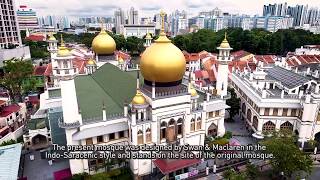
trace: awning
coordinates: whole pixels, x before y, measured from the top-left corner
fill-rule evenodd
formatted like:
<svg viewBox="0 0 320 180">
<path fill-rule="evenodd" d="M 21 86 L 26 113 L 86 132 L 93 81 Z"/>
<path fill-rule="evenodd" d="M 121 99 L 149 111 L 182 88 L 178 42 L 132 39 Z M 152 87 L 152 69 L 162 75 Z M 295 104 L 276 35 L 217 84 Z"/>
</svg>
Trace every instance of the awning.
<svg viewBox="0 0 320 180">
<path fill-rule="evenodd" d="M 171 160 L 163 159 L 158 159 L 153 161 L 156 167 L 158 167 L 161 172 L 165 175 L 183 168 L 189 167 L 198 163 L 200 163 L 201 160 L 199 159 L 180 159 L 176 160 L 170 159 Z"/>
<path fill-rule="evenodd" d="M 127 123 L 126 122 L 122 122 L 120 123 L 110 124 L 102 126 L 100 126 L 84 129 L 73 134 L 73 140 L 80 140 L 103 135 L 117 132 L 122 131 L 128 130 L 129 128 Z"/>
</svg>

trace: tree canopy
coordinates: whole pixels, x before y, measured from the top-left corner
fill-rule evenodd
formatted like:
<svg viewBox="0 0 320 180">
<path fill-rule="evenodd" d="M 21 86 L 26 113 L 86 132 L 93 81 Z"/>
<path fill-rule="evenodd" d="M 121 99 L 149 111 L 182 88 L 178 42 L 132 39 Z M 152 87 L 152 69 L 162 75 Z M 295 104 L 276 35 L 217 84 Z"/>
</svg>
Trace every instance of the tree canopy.
<svg viewBox="0 0 320 180">
<path fill-rule="evenodd" d="M 272 54 L 285 55 L 289 51 L 293 51 L 297 48 L 304 45 L 309 44 L 320 44 L 320 35 L 311 33 L 311 32 L 299 29 L 291 29 L 279 30 L 274 33 L 269 32 L 263 29 L 243 30 L 240 28 L 231 28 L 223 30 L 216 32 L 212 30 L 202 29 L 197 32 L 184 35 L 179 35 L 173 38 L 173 43 L 182 50 L 185 50 L 191 53 L 196 53 L 205 50 L 211 52 L 217 52 L 217 48 L 222 41 L 224 37 L 224 32 L 227 32 L 228 40 L 230 44 L 234 51 L 241 50 L 245 50 L 252 53 L 259 54 Z"/>
<path fill-rule="evenodd" d="M 267 138 L 261 143 L 266 146 L 266 150 L 268 153 L 272 153 L 274 158 L 270 160 L 273 170 L 277 173 L 283 172 L 287 176 L 291 176 L 295 172 L 299 172 L 303 171 L 310 174 L 312 170 L 312 160 L 309 155 L 306 154 L 297 147 L 295 143 L 297 139 L 289 133 L 284 131 L 275 132 L 272 137 Z"/>
<path fill-rule="evenodd" d="M 240 98 L 238 98 L 234 90 L 235 89 L 229 88 L 228 87 L 228 92 L 230 92 L 231 98 L 226 100 L 226 103 L 229 107 L 230 105 L 230 108 L 226 110 L 228 111 L 230 115 L 230 119 L 232 120 L 233 118 L 238 112 L 240 108 Z"/>
<path fill-rule="evenodd" d="M 27 91 L 28 91 L 27 87 L 24 87 L 23 84 L 24 81 L 32 76 L 33 72 L 33 66 L 30 60 L 11 59 L 13 60 L 6 61 L 3 68 L 4 72 L 4 76 L 0 79 L 0 85 L 9 91 L 9 94 L 12 99 L 16 101 L 22 101 L 22 94 Z"/>
</svg>

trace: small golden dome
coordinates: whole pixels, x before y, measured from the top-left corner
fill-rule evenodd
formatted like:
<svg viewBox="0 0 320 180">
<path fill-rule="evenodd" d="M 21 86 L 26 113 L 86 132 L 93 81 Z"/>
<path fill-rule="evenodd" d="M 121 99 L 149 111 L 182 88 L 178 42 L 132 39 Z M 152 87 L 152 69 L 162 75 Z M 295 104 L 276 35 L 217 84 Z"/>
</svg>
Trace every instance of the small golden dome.
<svg viewBox="0 0 320 180">
<path fill-rule="evenodd" d="M 93 51 L 97 54 L 106 55 L 113 54 L 116 49 L 116 44 L 113 38 L 102 28 L 101 27 L 101 32 L 93 39 L 92 43 L 92 47 Z"/>
<path fill-rule="evenodd" d="M 64 57 L 72 55 L 71 54 L 67 47 L 65 45 L 62 37 L 62 33 L 61 35 L 61 46 L 59 47 L 57 55 L 61 57 Z"/>
<path fill-rule="evenodd" d="M 140 64 L 140 69 L 145 80 L 152 82 L 158 82 L 163 83 L 180 81 L 183 77 L 186 67 L 186 61 L 184 56 L 180 49 L 173 44 L 171 42 L 166 36 L 164 30 L 164 26 L 162 26 L 160 35 L 158 39 L 149 47 L 144 51 L 141 57 Z M 164 14 L 162 17 L 162 21 L 164 21 Z"/>
<path fill-rule="evenodd" d="M 150 34 L 151 33 L 147 33 L 147 34 L 145 38 L 146 39 L 152 39 L 152 38 Z"/>
<path fill-rule="evenodd" d="M 142 105 L 146 104 L 146 99 L 142 94 L 139 89 L 138 91 L 137 89 L 137 92 L 135 96 L 133 98 L 131 103 L 133 104 L 131 105 Z"/>
<path fill-rule="evenodd" d="M 50 33 L 50 36 L 48 40 L 51 41 L 56 41 L 56 38 L 54 37 L 52 33 Z"/>
<path fill-rule="evenodd" d="M 222 42 L 219 47 L 222 48 L 230 48 L 230 46 L 227 40 L 227 36 L 225 31 L 225 37 L 223 41 Z"/>
<path fill-rule="evenodd" d="M 193 88 L 189 90 L 190 93 L 192 97 L 194 97 L 198 95 L 196 90 Z"/>
<path fill-rule="evenodd" d="M 96 65 L 96 64 L 95 60 L 91 59 L 90 58 L 87 62 L 88 65 Z"/>
</svg>

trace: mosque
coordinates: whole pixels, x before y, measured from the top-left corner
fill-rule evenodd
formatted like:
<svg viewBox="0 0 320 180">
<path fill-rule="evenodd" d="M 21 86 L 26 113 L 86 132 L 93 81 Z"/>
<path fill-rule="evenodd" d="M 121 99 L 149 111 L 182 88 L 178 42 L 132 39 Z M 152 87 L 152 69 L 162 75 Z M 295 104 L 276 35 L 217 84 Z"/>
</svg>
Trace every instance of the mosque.
<svg viewBox="0 0 320 180">
<path fill-rule="evenodd" d="M 80 73 L 73 65 L 73 57 L 63 43 L 58 48 L 55 40 L 50 45 L 56 54 L 52 59 L 55 63 L 59 73 L 55 75 L 59 88 L 60 100 L 57 106 L 61 106 L 62 112 L 59 121 L 59 127 L 64 129 L 67 145 L 87 145 L 94 144 L 109 145 L 113 144 L 134 145 L 166 145 L 170 144 L 191 145 L 204 145 L 205 136 L 223 136 L 225 132 L 224 119 L 227 106 L 226 101 L 230 96 L 227 91 L 228 81 L 228 64 L 232 59 L 230 54 L 231 48 L 226 37 L 219 47 L 217 80 L 215 90 L 195 89 L 193 77 L 185 78 L 186 68 L 186 62 L 184 54 L 168 39 L 162 25 L 159 37 L 152 44 L 150 36 L 146 36 L 146 49 L 141 56 L 140 65 L 130 68 L 120 59 L 115 58 L 116 44 L 113 38 L 106 33 L 104 29 L 93 39 L 92 47 L 96 58 L 87 62 L 85 73 Z M 136 179 L 142 179 L 143 176 L 157 172 L 163 176 L 171 177 L 191 171 L 193 166 L 200 163 L 200 159 L 179 159 L 175 160 L 159 159 L 129 159 L 127 161 Z M 87 172 L 91 174 L 99 171 L 99 169 L 104 169 L 103 165 L 107 159 L 70 159 L 70 167 L 72 174 Z M 165 13 L 161 13 L 163 22 Z"/>
</svg>

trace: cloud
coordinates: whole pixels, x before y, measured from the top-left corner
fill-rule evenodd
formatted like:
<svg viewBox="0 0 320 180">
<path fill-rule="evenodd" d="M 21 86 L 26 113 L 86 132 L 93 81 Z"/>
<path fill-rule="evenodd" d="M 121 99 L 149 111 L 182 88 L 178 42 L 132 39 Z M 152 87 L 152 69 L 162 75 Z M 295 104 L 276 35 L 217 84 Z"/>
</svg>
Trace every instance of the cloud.
<svg viewBox="0 0 320 180">
<path fill-rule="evenodd" d="M 22 5 L 26 5 L 35 10 L 39 16 L 48 15 L 56 15 L 79 16 L 113 16 L 115 10 L 120 7 L 127 12 L 132 6 L 139 11 L 139 16 L 142 17 L 147 16 L 151 17 L 156 13 L 158 13 L 161 9 L 165 11 L 169 14 L 177 9 L 180 10 L 186 10 L 190 16 L 197 15 L 201 11 L 213 10 L 216 6 L 224 12 L 237 13 L 244 13 L 252 15 L 255 14 L 262 14 L 262 9 L 264 4 L 282 3 L 277 0 L 236 0 L 160 0 L 118 0 L 114 1 L 108 0 L 65 0 L 61 1 L 53 0 L 16 0 L 16 6 Z M 305 4 L 309 4 L 309 7 L 312 6 L 320 7 L 320 0 L 309 0 L 302 3 L 298 0 L 286 0 L 288 5 Z"/>
</svg>

